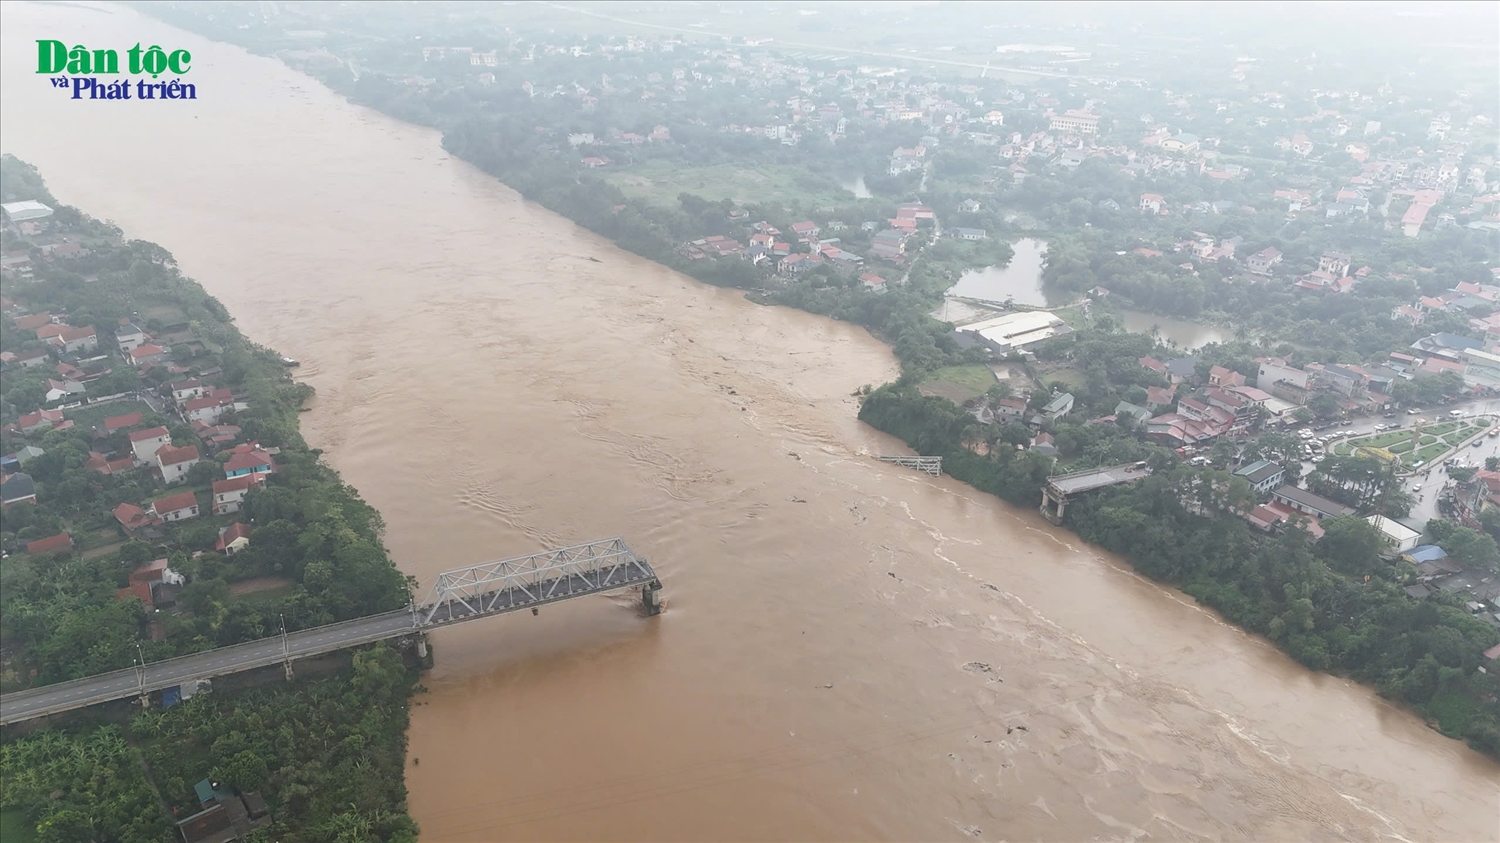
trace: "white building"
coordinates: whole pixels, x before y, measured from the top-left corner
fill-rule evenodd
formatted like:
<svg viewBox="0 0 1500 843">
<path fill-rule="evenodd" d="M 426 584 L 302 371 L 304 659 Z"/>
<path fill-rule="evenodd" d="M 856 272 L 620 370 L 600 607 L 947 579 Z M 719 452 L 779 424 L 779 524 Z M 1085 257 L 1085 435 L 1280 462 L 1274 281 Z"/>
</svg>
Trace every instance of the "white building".
<svg viewBox="0 0 1500 843">
<path fill-rule="evenodd" d="M 957 328 L 959 332 L 972 334 L 984 341 L 986 345 L 1001 353 L 1017 351 L 1046 339 L 1070 333 L 1072 329 L 1060 318 L 1044 310 L 1012 313 Z"/>
<path fill-rule="evenodd" d="M 170 444 L 170 435 L 166 427 L 157 427 L 149 429 L 130 433 L 129 438 L 135 460 L 138 465 L 143 465 L 153 460 L 158 450 L 163 447 Z"/>
<path fill-rule="evenodd" d="M 1377 514 L 1368 516 L 1365 520 L 1379 531 L 1386 546 L 1396 553 L 1403 553 L 1417 546 L 1421 533 L 1383 516 Z"/>
</svg>

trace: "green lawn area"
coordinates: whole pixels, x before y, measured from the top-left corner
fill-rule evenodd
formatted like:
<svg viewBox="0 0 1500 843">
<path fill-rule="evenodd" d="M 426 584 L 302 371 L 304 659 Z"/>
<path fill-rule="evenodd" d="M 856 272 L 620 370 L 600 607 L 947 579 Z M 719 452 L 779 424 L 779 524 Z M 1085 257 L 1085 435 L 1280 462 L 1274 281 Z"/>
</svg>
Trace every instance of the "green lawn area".
<svg viewBox="0 0 1500 843">
<path fill-rule="evenodd" d="M 1451 450 L 1451 446 L 1440 443 L 1425 447 L 1416 452 L 1415 459 L 1425 462 L 1429 462 L 1435 458 Z"/>
<path fill-rule="evenodd" d="M 856 198 L 835 180 L 792 165 L 743 166 L 723 164 L 700 167 L 675 167 L 665 162 L 653 161 L 637 166 L 604 172 L 606 179 L 628 195 L 662 206 L 677 207 L 679 193 L 690 193 L 711 201 L 729 198 L 738 203 L 779 202 L 788 206 L 799 202 L 804 211 L 820 207 L 852 204 Z"/>
<path fill-rule="evenodd" d="M 105 404 L 91 405 L 65 411 L 65 417 L 74 421 L 77 427 L 88 430 L 97 427 L 101 427 L 105 418 L 136 413 L 151 413 L 151 408 L 141 401 L 125 400 Z"/>
<path fill-rule="evenodd" d="M 994 374 L 987 366 L 979 364 L 945 367 L 936 371 L 920 385 L 924 392 L 945 397 L 957 404 L 982 395 L 998 382 Z"/>
<path fill-rule="evenodd" d="M 28 821 L 23 810 L 16 808 L 11 808 L 0 811 L 0 841 L 7 843 L 31 843 L 38 840 L 35 825 Z"/>
<path fill-rule="evenodd" d="M 1053 310 L 1052 313 L 1076 330 L 1082 328 L 1085 323 L 1080 307 L 1076 306 L 1070 306 Z"/>
<path fill-rule="evenodd" d="M 1060 381 L 1071 387 L 1082 387 L 1085 383 L 1085 379 L 1082 373 L 1074 369 L 1064 367 L 1041 374 L 1040 379 L 1044 382 Z"/>
</svg>

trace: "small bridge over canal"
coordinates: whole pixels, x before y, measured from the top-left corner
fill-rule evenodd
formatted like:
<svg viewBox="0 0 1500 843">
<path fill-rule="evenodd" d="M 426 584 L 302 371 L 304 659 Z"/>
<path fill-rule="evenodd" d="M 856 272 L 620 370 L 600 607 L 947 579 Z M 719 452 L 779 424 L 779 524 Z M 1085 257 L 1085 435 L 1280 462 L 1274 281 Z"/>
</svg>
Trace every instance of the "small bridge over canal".
<svg viewBox="0 0 1500 843">
<path fill-rule="evenodd" d="M 0 726 L 130 697 L 149 698 L 148 694 L 187 682 L 283 664 L 290 679 L 292 661 L 393 638 L 416 636 L 419 653 L 426 654 L 424 634 L 429 629 L 485 618 L 565 600 L 640 586 L 644 613 L 652 616 L 661 612 L 660 582 L 647 561 L 633 552 L 619 537 L 458 569 L 440 574 L 426 600 L 403 609 L 256 640 L 10 694 L 0 695 Z"/>
<path fill-rule="evenodd" d="M 1110 486 L 1134 482 L 1151 474 L 1151 470 L 1144 461 L 1108 467 L 1099 468 L 1051 477 L 1043 488 L 1040 512 L 1054 524 L 1061 524 L 1067 503 L 1076 496 Z"/>
</svg>

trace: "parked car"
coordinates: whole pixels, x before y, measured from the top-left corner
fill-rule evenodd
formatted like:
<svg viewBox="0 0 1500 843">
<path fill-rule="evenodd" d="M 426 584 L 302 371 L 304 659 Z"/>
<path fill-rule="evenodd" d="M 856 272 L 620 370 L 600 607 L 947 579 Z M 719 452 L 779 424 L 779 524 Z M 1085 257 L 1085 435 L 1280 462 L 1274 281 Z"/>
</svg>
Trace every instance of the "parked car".
<svg viewBox="0 0 1500 843">
<path fill-rule="evenodd" d="M 1419 412 L 1418 408 L 1411 408 L 1407 410 L 1407 415 L 1415 415 Z"/>
</svg>

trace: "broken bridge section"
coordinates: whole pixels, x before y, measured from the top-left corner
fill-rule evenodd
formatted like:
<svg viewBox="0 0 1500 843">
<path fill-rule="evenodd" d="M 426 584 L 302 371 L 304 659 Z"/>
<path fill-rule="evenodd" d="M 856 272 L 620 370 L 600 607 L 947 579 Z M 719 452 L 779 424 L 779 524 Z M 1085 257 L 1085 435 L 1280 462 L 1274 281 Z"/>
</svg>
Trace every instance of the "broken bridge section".
<svg viewBox="0 0 1500 843">
<path fill-rule="evenodd" d="M 913 456 L 881 455 L 877 458 L 881 461 L 918 469 L 936 477 L 942 475 L 942 457 L 928 456 Z"/>
<path fill-rule="evenodd" d="M 1134 482 L 1151 474 L 1151 470 L 1145 461 L 1088 470 L 1050 477 L 1042 490 L 1042 501 L 1039 508 L 1042 515 L 1054 524 L 1061 524 L 1067 503 L 1076 496 L 1110 486 Z"/>
</svg>

